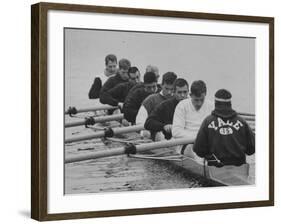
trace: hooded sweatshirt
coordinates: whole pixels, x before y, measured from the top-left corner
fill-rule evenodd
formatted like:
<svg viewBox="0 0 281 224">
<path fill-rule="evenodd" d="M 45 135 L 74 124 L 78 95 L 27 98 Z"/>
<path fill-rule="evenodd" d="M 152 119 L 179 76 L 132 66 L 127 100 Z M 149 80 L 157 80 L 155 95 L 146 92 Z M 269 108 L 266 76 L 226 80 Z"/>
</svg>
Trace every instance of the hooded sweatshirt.
<svg viewBox="0 0 281 224">
<path fill-rule="evenodd" d="M 205 158 L 211 160 L 216 160 L 222 162 L 220 165 L 234 165 L 239 166 L 246 163 L 246 155 L 252 155 L 255 151 L 255 138 L 254 134 L 251 129 L 247 123 L 242 117 L 238 116 L 236 112 L 230 108 L 220 107 L 216 105 L 215 109 L 203 122 L 198 133 L 193 147 L 193 151 L 200 157 Z M 210 161 L 209 165 L 219 166 L 217 163 L 213 164 Z"/>
</svg>

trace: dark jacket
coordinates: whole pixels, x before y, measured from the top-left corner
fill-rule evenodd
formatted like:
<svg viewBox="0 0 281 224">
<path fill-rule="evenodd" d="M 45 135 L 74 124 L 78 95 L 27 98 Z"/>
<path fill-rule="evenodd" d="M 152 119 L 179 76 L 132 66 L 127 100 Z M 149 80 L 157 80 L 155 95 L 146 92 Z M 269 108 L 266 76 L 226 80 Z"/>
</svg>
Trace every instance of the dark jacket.
<svg viewBox="0 0 281 224">
<path fill-rule="evenodd" d="M 172 137 L 171 133 L 169 133 L 165 132 L 164 127 L 164 126 L 168 124 L 172 124 L 174 112 L 177 105 L 179 101 L 174 97 L 172 98 L 164 101 L 157 106 L 148 117 L 144 125 L 145 129 L 149 130 L 153 132 L 158 132 L 162 131 L 166 139 L 170 139 Z"/>
<path fill-rule="evenodd" d="M 142 103 L 142 104 L 146 110 L 148 115 L 152 114 L 151 113 L 154 109 L 154 108 L 164 101 L 168 99 L 161 94 L 159 93 L 155 93 L 153 94 L 152 94 L 145 99 Z"/>
<path fill-rule="evenodd" d="M 119 74 L 117 73 L 115 76 L 111 77 L 105 82 L 100 91 L 100 96 L 99 94 L 100 100 L 100 102 L 104 104 L 107 104 L 107 100 L 110 96 L 108 92 L 111 89 L 118 85 L 118 84 L 128 82 L 127 80 L 123 80 Z"/>
<path fill-rule="evenodd" d="M 121 83 L 109 90 L 105 93 L 103 94 L 103 98 L 102 100 L 104 104 L 108 104 L 113 106 L 117 106 L 119 102 L 124 102 L 126 97 L 128 94 L 131 88 L 137 85 L 131 82 L 123 82 L 125 83 Z"/>
<path fill-rule="evenodd" d="M 130 91 L 129 92 L 125 100 L 122 111 L 124 114 L 124 118 L 128 121 L 134 123 L 139 109 L 143 101 L 146 97 L 150 95 L 149 93 L 145 92 L 143 85 L 141 86 L 135 87 L 133 91 L 132 90 Z"/>
<path fill-rule="evenodd" d="M 230 110 L 221 111 L 215 110 L 204 120 L 197 135 L 193 148 L 194 152 L 200 157 L 205 158 L 212 160 L 217 160 L 221 161 L 220 165 L 236 165 L 238 166 L 244 164 L 246 161 L 246 155 L 252 155 L 255 151 L 255 138 L 254 134 L 251 129 L 247 123 L 242 117 L 238 116 L 234 110 L 230 109 Z M 214 165 L 218 165 L 216 162 Z"/>
<path fill-rule="evenodd" d="M 102 82 L 100 78 L 98 77 L 97 76 L 94 80 L 94 81 L 89 91 L 88 95 L 89 99 L 95 99 L 99 98 L 101 87 L 102 89 Z"/>
</svg>

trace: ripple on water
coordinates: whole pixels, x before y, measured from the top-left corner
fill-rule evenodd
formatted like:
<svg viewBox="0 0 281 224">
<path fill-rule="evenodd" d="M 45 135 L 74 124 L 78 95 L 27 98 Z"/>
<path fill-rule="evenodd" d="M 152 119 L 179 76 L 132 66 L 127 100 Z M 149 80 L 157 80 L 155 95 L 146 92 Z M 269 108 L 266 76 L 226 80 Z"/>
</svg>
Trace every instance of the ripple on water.
<svg viewBox="0 0 281 224">
<path fill-rule="evenodd" d="M 133 158 L 129 158 L 126 156 L 116 156 L 114 157 L 110 157 L 73 163 L 65 165 L 65 193 L 68 194 L 93 193 L 104 192 L 114 192 L 135 191 L 152 190 L 171 189 L 188 188 L 207 187 L 212 185 L 204 180 L 188 173 L 188 172 L 178 167 L 176 168 L 164 161 L 146 160 Z M 65 145 L 65 156 L 73 155 L 108 150 L 112 148 L 124 146 L 124 144 L 109 141 L 105 142 L 100 139 L 93 139 L 85 141 Z M 87 129 L 79 127 L 68 130 L 68 134 L 79 132 L 81 134 L 88 134 L 93 132 L 93 129 Z"/>
<path fill-rule="evenodd" d="M 65 167 L 65 193 L 68 194 L 89 193 L 106 192 L 134 191 L 184 188 L 199 187 L 203 185 L 196 179 L 186 173 L 181 172 L 173 167 L 162 161 L 142 160 L 133 158 L 129 158 L 126 156 L 118 156 L 114 157 L 111 157 L 68 164 Z M 87 146 L 87 149 L 85 153 L 89 153 L 89 151 L 110 150 L 110 148 L 122 146 L 120 143 L 111 143 L 106 146 L 99 143 L 93 143 L 92 146 Z M 66 154 L 80 154 L 85 152 L 83 151 L 77 151 L 77 146 L 81 146 L 79 144 L 66 147 Z"/>
</svg>

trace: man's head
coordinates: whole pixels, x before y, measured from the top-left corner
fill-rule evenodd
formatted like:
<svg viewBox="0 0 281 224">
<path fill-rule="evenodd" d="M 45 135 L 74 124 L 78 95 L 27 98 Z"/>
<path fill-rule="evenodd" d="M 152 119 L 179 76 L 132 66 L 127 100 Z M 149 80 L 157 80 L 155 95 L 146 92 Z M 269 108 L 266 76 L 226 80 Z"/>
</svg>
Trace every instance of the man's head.
<svg viewBox="0 0 281 224">
<path fill-rule="evenodd" d="M 159 74 L 159 70 L 157 66 L 152 65 L 148 65 L 146 68 L 146 72 L 152 72 L 156 75 L 157 81 L 157 83 L 160 76 Z"/>
<path fill-rule="evenodd" d="M 231 101 L 232 95 L 228 90 L 224 89 L 219 89 L 215 94 L 215 108 L 219 110 L 222 109 L 230 109 L 232 108 Z"/>
<path fill-rule="evenodd" d="M 146 72 L 144 75 L 144 88 L 145 92 L 149 93 L 150 94 L 155 93 L 157 89 L 157 78 L 155 74 L 156 73 L 150 72 Z"/>
<path fill-rule="evenodd" d="M 128 71 L 131 66 L 131 64 L 129 60 L 127 59 L 123 59 L 119 60 L 119 74 L 123 80 L 128 80 L 129 77 L 128 72 Z"/>
<path fill-rule="evenodd" d="M 174 85 L 175 79 L 176 81 L 177 75 L 175 73 L 171 72 L 168 72 L 164 74 L 162 78 L 162 93 L 164 97 L 168 98 L 172 96 L 173 96 Z"/>
<path fill-rule="evenodd" d="M 129 77 L 129 81 L 133 83 L 139 83 L 140 81 L 140 73 L 137 67 L 130 67 L 128 71 Z"/>
<path fill-rule="evenodd" d="M 187 81 L 185 79 L 179 78 L 174 82 L 174 95 L 177 100 L 180 101 L 187 98 L 189 90 L 189 86 Z"/>
<path fill-rule="evenodd" d="M 117 69 L 117 57 L 115 55 L 111 54 L 110 54 L 106 56 L 105 59 L 105 63 L 106 69 L 109 74 L 115 74 Z"/>
<path fill-rule="evenodd" d="M 191 90 L 190 94 L 192 103 L 196 110 L 199 110 L 202 106 L 204 102 L 206 95 L 207 91 L 206 84 L 201 80 L 197 80 L 199 81 L 194 81 L 191 86 Z"/>
</svg>

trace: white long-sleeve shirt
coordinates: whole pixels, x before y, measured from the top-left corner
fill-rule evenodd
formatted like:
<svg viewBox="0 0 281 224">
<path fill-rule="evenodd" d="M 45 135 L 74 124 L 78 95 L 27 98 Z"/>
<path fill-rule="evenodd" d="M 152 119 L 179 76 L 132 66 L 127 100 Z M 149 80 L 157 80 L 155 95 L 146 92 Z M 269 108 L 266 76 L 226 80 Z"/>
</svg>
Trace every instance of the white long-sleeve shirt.
<svg viewBox="0 0 281 224">
<path fill-rule="evenodd" d="M 146 109 L 142 104 L 141 106 L 136 117 L 136 125 L 140 124 L 144 124 L 148 116 L 148 113 Z"/>
<path fill-rule="evenodd" d="M 159 105 L 159 104 L 165 100 L 165 96 L 164 98 L 163 93 L 162 90 L 160 93 L 156 93 L 149 96 L 144 100 L 140 108 L 136 117 L 136 124 L 144 124 L 146 120 L 155 107 Z"/>
<path fill-rule="evenodd" d="M 195 139 L 201 125 L 201 124 L 206 117 L 211 114 L 212 110 L 214 109 L 214 105 L 209 101 L 205 100 L 201 108 L 198 110 L 195 109 L 191 101 L 191 98 L 189 98 L 179 102 L 175 110 L 174 117 L 173 116 L 172 136 L 175 138 L 193 138 Z"/>
</svg>

